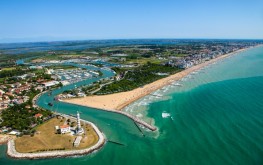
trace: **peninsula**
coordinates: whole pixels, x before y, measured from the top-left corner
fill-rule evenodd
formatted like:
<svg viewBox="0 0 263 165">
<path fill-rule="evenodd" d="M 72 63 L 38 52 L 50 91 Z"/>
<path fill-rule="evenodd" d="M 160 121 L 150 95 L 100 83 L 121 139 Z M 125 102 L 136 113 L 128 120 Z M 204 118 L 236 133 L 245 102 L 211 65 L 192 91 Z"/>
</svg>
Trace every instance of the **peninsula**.
<svg viewBox="0 0 263 165">
<path fill-rule="evenodd" d="M 8 147 L 7 154 L 11 157 L 19 159 L 38 159 L 43 158 L 66 157 L 71 156 L 82 155 L 90 153 L 102 147 L 105 142 L 105 137 L 100 131 L 93 123 L 80 119 L 78 113 L 77 119 L 71 116 L 61 114 L 56 117 L 39 126 L 36 130 L 36 135 L 32 136 L 27 136 L 19 137 L 15 139 L 10 139 L 7 143 Z M 63 123 L 71 123 L 72 128 L 68 125 L 59 126 L 61 127 L 55 126 Z M 73 126 L 76 120 L 76 128 L 72 129 Z M 55 129 L 53 128 L 58 127 Z"/>
</svg>

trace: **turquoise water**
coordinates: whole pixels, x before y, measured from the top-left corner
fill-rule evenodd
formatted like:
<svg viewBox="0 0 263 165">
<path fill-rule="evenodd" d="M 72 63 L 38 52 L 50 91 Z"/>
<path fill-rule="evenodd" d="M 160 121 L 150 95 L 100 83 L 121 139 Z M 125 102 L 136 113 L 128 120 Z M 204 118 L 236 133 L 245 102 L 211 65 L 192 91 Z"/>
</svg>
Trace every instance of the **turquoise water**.
<svg viewBox="0 0 263 165">
<path fill-rule="evenodd" d="M 63 113 L 75 113 L 78 109 L 82 112 L 81 117 L 95 123 L 105 134 L 109 140 L 117 141 L 126 145 L 122 146 L 108 143 L 100 150 L 90 155 L 71 158 L 63 158 L 43 160 L 16 160 L 8 158 L 5 154 L 6 146 L 0 146 L 0 164 L 97 164 L 144 164 L 148 163 L 155 164 L 208 164 L 206 165 L 216 164 L 220 165 L 224 164 L 263 164 L 263 65 L 263 47 L 247 51 L 209 66 L 181 80 L 182 87 L 174 86 L 169 86 L 162 90 L 156 92 L 163 94 L 163 98 L 151 98 L 148 96 L 142 99 L 130 106 L 130 113 L 142 113 L 145 119 L 154 119 L 155 125 L 160 129 L 155 134 L 144 130 L 146 137 L 142 136 L 132 121 L 125 117 L 120 115 L 72 105 L 63 103 L 55 103 L 54 108 Z M 45 95 L 40 100 L 39 104 L 44 107 L 48 107 L 46 104 L 53 99 Z M 166 118 L 161 117 L 164 112 L 171 115 Z M 56 93 L 62 91 L 62 89 L 53 92 Z M 147 104 L 138 104 L 145 101 Z M 108 76 L 113 73 L 107 72 Z M 80 82 L 84 84 L 89 82 Z"/>
</svg>

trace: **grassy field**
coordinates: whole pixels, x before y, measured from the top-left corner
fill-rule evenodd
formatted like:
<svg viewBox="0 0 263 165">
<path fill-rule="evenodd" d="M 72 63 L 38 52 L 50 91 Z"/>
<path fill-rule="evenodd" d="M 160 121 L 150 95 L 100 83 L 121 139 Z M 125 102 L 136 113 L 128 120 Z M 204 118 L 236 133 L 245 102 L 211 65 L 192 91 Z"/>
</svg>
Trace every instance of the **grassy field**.
<svg viewBox="0 0 263 165">
<path fill-rule="evenodd" d="M 123 64 L 136 64 L 134 63 L 141 65 L 143 65 L 147 63 L 148 62 L 150 62 L 156 64 L 160 64 L 166 60 L 161 60 L 157 58 L 153 57 L 149 58 L 145 58 L 141 57 L 137 59 L 131 59 L 127 58 L 126 61 L 122 62 L 116 61 L 118 60 L 114 61 L 113 59 L 113 62 Z"/>
<path fill-rule="evenodd" d="M 4 83 L 4 79 L 6 78 L 0 78 L 0 84 L 3 84 Z"/>
<path fill-rule="evenodd" d="M 125 62 L 128 64 L 129 63 L 137 63 L 141 65 L 143 65 L 147 63 L 148 62 L 154 63 L 155 64 L 159 64 L 163 62 L 165 60 L 160 60 L 156 58 L 139 58 L 137 59 L 129 59 Z"/>
<path fill-rule="evenodd" d="M 28 135 L 24 135 L 23 137 L 20 137 L 15 140 L 16 149 L 17 151 L 22 153 L 35 152 L 51 150 L 64 150 L 82 149 L 90 147 L 97 143 L 98 139 L 98 136 L 94 130 L 90 125 L 83 125 L 84 130 L 85 128 L 85 134 L 87 135 L 83 135 L 82 134 L 83 138 L 79 146 L 80 147 L 73 147 L 73 143 L 76 137 L 69 134 L 63 134 L 65 135 L 55 133 L 55 126 L 60 126 L 64 124 L 65 120 L 66 119 L 60 119 L 54 118 L 36 128 L 36 134 L 32 137 Z"/>
<path fill-rule="evenodd" d="M 8 70 L 6 71 L 17 69 L 14 67 L 9 67 L 5 68 L 2 68 L 3 72 L 5 70 Z"/>
<path fill-rule="evenodd" d="M 52 54 L 54 55 L 49 55 L 43 56 L 39 58 L 32 59 L 31 62 L 41 62 L 43 60 L 63 60 L 68 59 L 82 57 L 87 55 L 83 54 L 54 54 L 56 55 Z"/>
</svg>

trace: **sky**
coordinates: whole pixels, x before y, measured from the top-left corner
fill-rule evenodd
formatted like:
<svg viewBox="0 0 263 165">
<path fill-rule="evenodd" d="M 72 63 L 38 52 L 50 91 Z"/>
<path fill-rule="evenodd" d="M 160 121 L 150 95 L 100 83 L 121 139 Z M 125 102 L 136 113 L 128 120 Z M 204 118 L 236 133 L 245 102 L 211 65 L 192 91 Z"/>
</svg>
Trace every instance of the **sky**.
<svg viewBox="0 0 263 165">
<path fill-rule="evenodd" d="M 48 41 L 57 40 L 79 40 L 102 39 L 130 39 L 153 38 L 181 38 L 244 39 L 263 39 L 263 0 L 0 0 L 0 42 Z"/>
</svg>

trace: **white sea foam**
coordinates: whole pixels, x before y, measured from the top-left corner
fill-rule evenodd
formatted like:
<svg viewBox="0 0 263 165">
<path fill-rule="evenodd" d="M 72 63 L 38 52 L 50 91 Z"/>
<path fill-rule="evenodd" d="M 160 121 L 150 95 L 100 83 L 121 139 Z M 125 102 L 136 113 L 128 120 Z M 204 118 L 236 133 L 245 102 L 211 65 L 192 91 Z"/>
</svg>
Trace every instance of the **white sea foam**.
<svg viewBox="0 0 263 165">
<path fill-rule="evenodd" d="M 163 112 L 162 114 L 162 118 L 167 118 L 171 116 L 170 113 Z"/>
<path fill-rule="evenodd" d="M 143 117 L 144 116 L 140 113 L 135 116 L 139 118 Z"/>
</svg>

